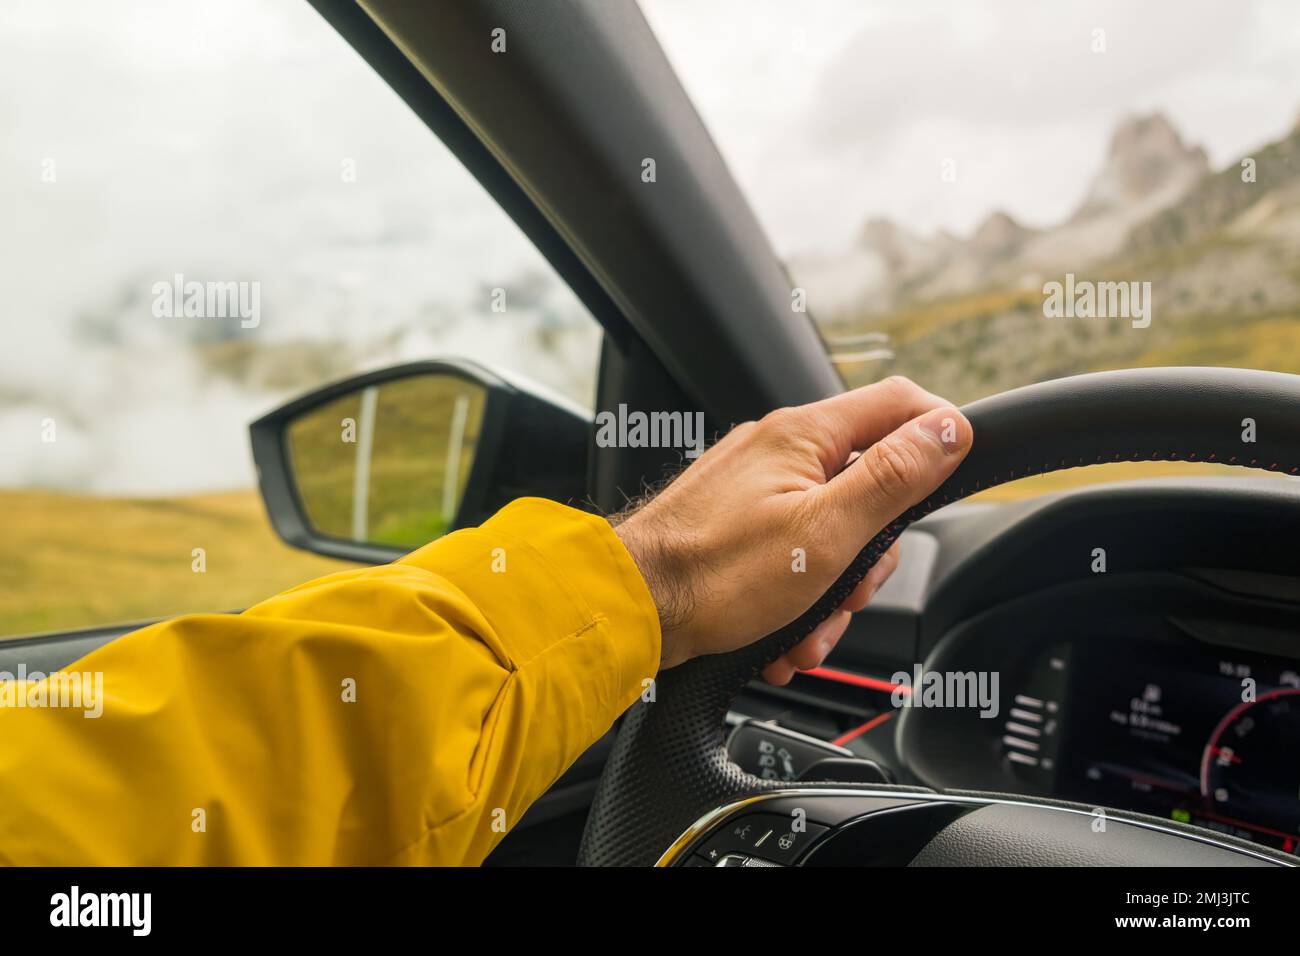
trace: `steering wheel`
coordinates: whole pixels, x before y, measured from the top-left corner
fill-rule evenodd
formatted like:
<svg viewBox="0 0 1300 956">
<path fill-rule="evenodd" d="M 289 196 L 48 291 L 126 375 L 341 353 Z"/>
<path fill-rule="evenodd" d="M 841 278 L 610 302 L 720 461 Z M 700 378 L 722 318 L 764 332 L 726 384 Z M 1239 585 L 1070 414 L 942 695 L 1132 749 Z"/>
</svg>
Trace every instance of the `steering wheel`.
<svg viewBox="0 0 1300 956">
<path fill-rule="evenodd" d="M 818 602 L 788 626 L 738 651 L 695 659 L 658 675 L 653 702 L 638 701 L 624 718 L 600 782 L 580 848 L 580 865 L 651 865 L 704 836 L 712 823 L 759 799 L 778 800 L 793 792 L 810 799 L 839 800 L 834 813 L 845 819 L 853 815 L 851 796 L 858 795 L 862 813 L 880 806 L 954 806 L 956 816 L 924 835 L 912 863 L 986 863 L 1055 865 L 1255 862 L 1283 857 L 1197 828 L 1117 810 L 1105 812 L 1141 836 L 1139 841 L 1081 841 L 1077 831 L 1096 815 L 1093 807 L 1010 796 L 944 795 L 922 789 L 836 782 L 792 784 L 758 778 L 733 763 L 725 750 L 724 718 L 739 692 L 762 668 L 806 636 L 836 609 L 907 526 L 938 508 L 1009 480 L 1078 466 L 1119 461 L 1170 460 L 1248 466 L 1294 475 L 1300 472 L 1300 375 L 1222 368 L 1157 368 L 1095 373 L 1034 384 L 974 402 L 962 409 L 974 428 L 974 447 L 953 475 L 929 497 L 877 533 Z"/>
</svg>

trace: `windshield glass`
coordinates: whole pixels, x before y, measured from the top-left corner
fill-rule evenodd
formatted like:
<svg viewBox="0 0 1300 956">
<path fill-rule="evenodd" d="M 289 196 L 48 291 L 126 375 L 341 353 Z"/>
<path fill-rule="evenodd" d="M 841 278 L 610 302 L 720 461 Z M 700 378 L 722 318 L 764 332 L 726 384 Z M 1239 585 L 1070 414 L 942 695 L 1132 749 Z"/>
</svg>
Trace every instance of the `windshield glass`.
<svg viewBox="0 0 1300 956">
<path fill-rule="evenodd" d="M 643 0 L 642 8 L 806 301 L 848 386 L 900 372 L 958 403 L 1032 382 L 1102 369 L 1162 365 L 1223 365 L 1300 372 L 1300 60 L 1300 8 L 1293 3 L 1101 2 L 876 3 L 840 0 L 801 4 L 747 0 L 702 4 L 679 0 Z"/>
</svg>

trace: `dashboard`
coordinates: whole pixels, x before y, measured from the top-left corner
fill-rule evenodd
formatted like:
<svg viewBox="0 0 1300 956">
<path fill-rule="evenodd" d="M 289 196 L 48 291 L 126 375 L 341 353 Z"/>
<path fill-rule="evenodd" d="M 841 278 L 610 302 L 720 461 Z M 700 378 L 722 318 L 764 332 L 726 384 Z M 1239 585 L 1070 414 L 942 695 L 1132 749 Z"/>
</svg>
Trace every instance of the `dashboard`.
<svg viewBox="0 0 1300 956">
<path fill-rule="evenodd" d="M 1146 814 L 1197 826 L 1300 856 L 1300 565 L 1289 530 L 1300 529 L 1300 481 L 1271 479 L 1187 479 L 1097 486 L 1009 505 L 955 506 L 924 520 L 905 535 L 901 568 L 819 672 L 800 676 L 788 689 L 752 688 L 737 704 L 745 713 L 818 739 L 884 766 L 894 782 L 948 790 L 1030 795 Z M 992 685 L 998 706 L 919 706 L 891 692 L 901 674 L 966 676 L 970 687 Z"/>
<path fill-rule="evenodd" d="M 1099 806 L 1124 808 L 1207 827 L 1294 853 L 1300 834 L 1300 661 L 1196 644 L 1175 646 L 1159 641 L 1118 643 L 1099 640 L 1056 644 L 1031 663 L 1026 687 L 1041 694 L 1018 692 L 1012 698 L 999 728 L 1002 757 L 1010 767 L 1025 768 L 1021 778 L 1038 784 L 1025 789 Z"/>
</svg>

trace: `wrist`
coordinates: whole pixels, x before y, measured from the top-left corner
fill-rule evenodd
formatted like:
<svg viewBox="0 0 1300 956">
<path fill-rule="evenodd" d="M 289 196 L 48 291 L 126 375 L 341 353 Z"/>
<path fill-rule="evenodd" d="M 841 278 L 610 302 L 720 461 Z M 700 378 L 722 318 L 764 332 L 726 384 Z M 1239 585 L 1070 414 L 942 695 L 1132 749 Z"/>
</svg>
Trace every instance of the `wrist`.
<svg viewBox="0 0 1300 956">
<path fill-rule="evenodd" d="M 683 572 L 682 561 L 670 546 L 662 528 L 650 531 L 637 513 L 613 525 L 613 529 L 632 558 L 646 585 L 658 613 L 661 636 L 661 670 L 684 662 L 693 656 L 683 637 L 684 626 L 693 604 L 689 586 L 689 577 Z"/>
</svg>

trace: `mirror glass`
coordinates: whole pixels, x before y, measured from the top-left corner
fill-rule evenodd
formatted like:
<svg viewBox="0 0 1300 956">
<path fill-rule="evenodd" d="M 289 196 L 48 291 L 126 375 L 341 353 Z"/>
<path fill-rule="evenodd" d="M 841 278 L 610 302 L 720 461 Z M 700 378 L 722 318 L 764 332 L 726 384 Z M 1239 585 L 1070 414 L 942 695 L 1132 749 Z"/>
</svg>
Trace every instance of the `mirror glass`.
<svg viewBox="0 0 1300 956">
<path fill-rule="evenodd" d="M 369 385 L 308 411 L 288 424 L 287 437 L 291 474 L 308 523 L 320 534 L 349 541 L 415 549 L 452 529 L 472 465 L 488 392 L 481 384 L 449 374 L 424 374 Z"/>
</svg>

